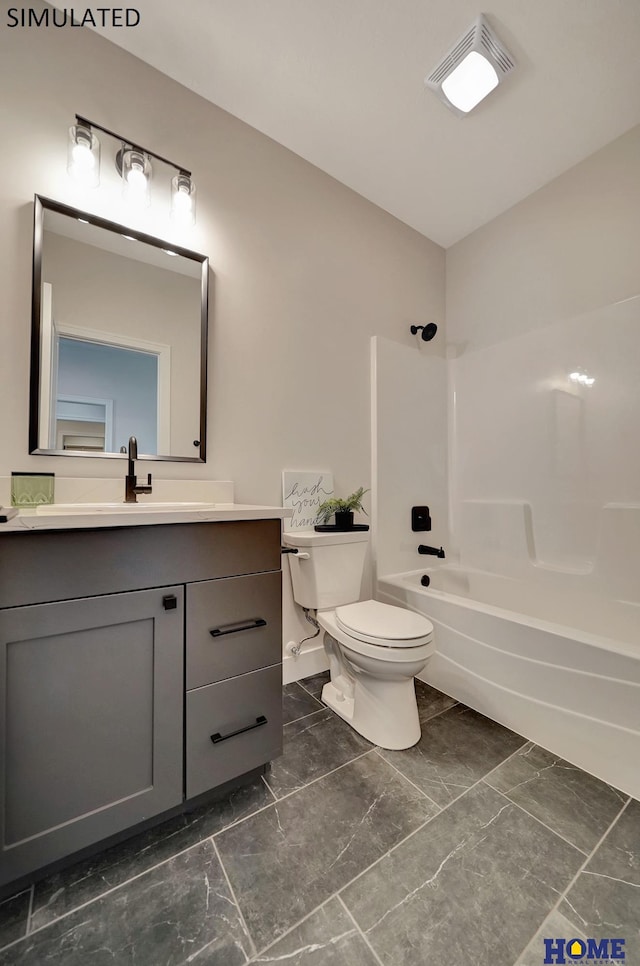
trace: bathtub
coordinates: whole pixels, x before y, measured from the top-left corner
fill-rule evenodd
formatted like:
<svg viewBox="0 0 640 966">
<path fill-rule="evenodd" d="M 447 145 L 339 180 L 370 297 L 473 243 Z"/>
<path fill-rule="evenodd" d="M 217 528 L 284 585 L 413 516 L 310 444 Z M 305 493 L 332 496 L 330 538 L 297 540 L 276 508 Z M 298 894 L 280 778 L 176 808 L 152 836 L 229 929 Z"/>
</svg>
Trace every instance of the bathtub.
<svg viewBox="0 0 640 966">
<path fill-rule="evenodd" d="M 379 578 L 377 597 L 387 603 L 406 606 L 425 615 L 433 622 L 436 651 L 421 677 L 428 683 L 640 800 L 640 604 L 629 601 L 610 601 L 584 596 L 560 584 L 555 588 L 483 572 L 443 565 L 432 570 Z M 432 581 L 428 588 L 421 587 L 420 578 L 427 571 Z"/>
</svg>

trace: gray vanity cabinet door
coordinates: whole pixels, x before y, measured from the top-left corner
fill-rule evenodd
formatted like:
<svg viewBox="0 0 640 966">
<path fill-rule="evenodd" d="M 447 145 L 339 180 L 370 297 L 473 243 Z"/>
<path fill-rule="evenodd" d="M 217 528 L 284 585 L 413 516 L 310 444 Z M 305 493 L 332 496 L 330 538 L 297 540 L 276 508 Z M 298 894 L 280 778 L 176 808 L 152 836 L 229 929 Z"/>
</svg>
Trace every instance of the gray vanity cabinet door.
<svg viewBox="0 0 640 966">
<path fill-rule="evenodd" d="M 0 610 L 0 774 L 1 814 L 0 886 L 180 803 L 183 789 L 182 731 L 183 727 L 183 587 L 173 587 Z"/>
</svg>

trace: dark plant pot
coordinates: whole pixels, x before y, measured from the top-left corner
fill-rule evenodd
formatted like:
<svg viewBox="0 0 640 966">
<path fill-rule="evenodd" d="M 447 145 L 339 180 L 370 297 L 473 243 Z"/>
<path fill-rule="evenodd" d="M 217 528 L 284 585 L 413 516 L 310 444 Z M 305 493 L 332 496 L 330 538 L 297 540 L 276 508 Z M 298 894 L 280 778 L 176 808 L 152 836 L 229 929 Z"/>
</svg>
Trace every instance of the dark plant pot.
<svg viewBox="0 0 640 966">
<path fill-rule="evenodd" d="M 348 510 L 346 511 L 335 511 L 335 523 L 337 528 L 347 530 L 352 529 L 354 524 L 354 515 L 353 511 Z"/>
</svg>

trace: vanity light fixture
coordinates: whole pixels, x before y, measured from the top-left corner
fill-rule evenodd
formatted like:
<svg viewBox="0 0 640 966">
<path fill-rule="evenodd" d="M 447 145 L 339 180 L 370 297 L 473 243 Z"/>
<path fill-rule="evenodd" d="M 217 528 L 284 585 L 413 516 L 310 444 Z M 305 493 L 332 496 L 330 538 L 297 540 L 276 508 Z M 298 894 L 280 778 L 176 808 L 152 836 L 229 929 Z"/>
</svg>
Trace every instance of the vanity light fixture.
<svg viewBox="0 0 640 966">
<path fill-rule="evenodd" d="M 579 370 L 569 373 L 569 379 L 574 383 L 585 386 L 590 387 L 595 383 L 595 378 L 590 376 L 585 372 Z"/>
<path fill-rule="evenodd" d="M 94 129 L 118 141 L 120 146 L 115 156 L 116 167 L 123 180 L 123 192 L 128 203 L 137 208 L 149 206 L 151 199 L 150 187 L 153 174 L 151 158 L 178 171 L 171 181 L 171 215 L 177 223 L 191 225 L 195 224 L 196 188 L 190 170 L 104 127 L 76 114 L 76 124 L 69 129 L 68 173 L 86 185 L 97 187 L 99 183 L 100 144 L 95 134 Z"/>
<path fill-rule="evenodd" d="M 445 56 L 425 78 L 425 86 L 430 89 L 458 116 L 464 117 L 498 86 L 515 67 L 515 61 L 492 29 L 485 17 L 481 14 L 467 31 L 451 48 Z"/>
</svg>

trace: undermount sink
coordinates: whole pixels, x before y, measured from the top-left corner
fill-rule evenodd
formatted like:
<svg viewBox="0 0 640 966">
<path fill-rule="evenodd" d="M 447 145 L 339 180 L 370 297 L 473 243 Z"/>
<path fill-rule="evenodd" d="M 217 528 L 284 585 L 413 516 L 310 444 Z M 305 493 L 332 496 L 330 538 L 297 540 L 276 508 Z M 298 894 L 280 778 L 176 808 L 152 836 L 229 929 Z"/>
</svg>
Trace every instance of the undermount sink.
<svg viewBox="0 0 640 966">
<path fill-rule="evenodd" d="M 113 503 L 54 504 L 41 505 L 37 507 L 37 514 L 42 515 L 58 515 L 114 513 L 141 513 L 191 511 L 205 510 L 212 509 L 215 505 L 211 503 L 197 502 L 177 502 L 135 503 L 115 502 Z"/>
</svg>

